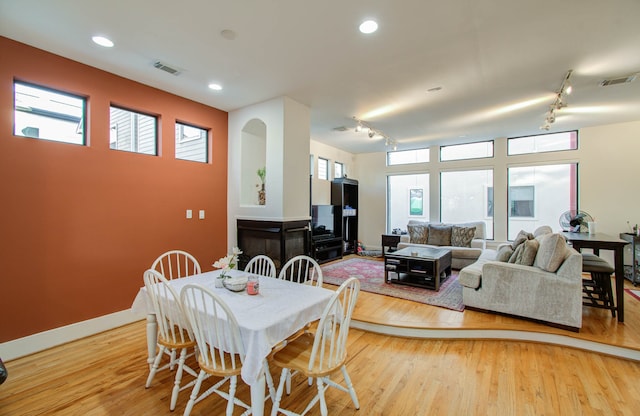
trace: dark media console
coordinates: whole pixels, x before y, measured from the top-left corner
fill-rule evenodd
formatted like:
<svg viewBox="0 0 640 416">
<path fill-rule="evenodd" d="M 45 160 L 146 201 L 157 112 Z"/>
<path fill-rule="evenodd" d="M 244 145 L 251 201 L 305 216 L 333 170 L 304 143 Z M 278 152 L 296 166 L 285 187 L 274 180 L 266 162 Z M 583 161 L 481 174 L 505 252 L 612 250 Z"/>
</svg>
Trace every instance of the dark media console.
<svg viewBox="0 0 640 416">
<path fill-rule="evenodd" d="M 342 258 L 343 246 L 343 242 L 341 237 L 321 236 L 316 237 L 312 237 L 312 242 L 311 246 L 312 252 L 312 256 L 320 263 L 326 262 L 340 258 Z"/>
</svg>

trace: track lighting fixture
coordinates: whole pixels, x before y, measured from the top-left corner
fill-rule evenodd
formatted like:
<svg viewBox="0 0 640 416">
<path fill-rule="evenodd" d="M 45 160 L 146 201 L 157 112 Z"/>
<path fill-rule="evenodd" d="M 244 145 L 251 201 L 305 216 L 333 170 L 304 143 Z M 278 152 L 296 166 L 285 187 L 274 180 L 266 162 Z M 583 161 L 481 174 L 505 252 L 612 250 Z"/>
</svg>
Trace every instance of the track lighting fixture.
<svg viewBox="0 0 640 416">
<path fill-rule="evenodd" d="M 391 138 L 385 134 L 381 131 L 373 128 L 367 123 L 361 120 L 354 116 L 353 118 L 357 123 L 355 128 L 355 132 L 359 132 L 366 131 L 369 138 L 374 138 L 375 136 L 379 136 L 385 140 L 385 146 L 393 146 L 393 150 L 397 150 L 397 144 L 396 140 Z"/>
<path fill-rule="evenodd" d="M 552 127 L 550 125 L 555 122 L 556 118 L 556 112 L 567 106 L 566 97 L 571 94 L 572 90 L 572 86 L 570 83 L 570 78 L 573 70 L 569 70 L 565 76 L 560 88 L 556 93 L 556 97 L 549 110 L 546 115 L 545 122 L 539 129 L 547 131 Z"/>
</svg>

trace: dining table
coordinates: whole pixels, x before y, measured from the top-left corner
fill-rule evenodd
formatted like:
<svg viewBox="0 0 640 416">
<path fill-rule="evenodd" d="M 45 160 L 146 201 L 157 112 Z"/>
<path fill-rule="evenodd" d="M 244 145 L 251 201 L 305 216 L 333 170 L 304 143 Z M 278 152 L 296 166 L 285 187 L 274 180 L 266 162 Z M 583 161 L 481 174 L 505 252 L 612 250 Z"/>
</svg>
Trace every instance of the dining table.
<svg viewBox="0 0 640 416">
<path fill-rule="evenodd" d="M 599 250 L 609 250 L 613 251 L 614 257 L 614 277 L 616 293 L 616 306 L 618 321 L 624 323 L 624 248 L 629 242 L 613 236 L 603 233 L 594 233 L 564 232 L 563 234 L 575 250 L 580 252 L 584 249 L 591 249 L 595 255 L 599 255 Z"/>
<path fill-rule="evenodd" d="M 258 276 L 259 290 L 258 295 L 249 295 L 246 290 L 234 292 L 224 288 L 216 288 L 216 280 L 222 271 L 216 270 L 182 278 L 170 280 L 169 283 L 178 294 L 186 284 L 197 284 L 210 289 L 227 304 L 237 320 L 246 355 L 241 372 L 241 378 L 250 387 L 252 415 L 262 416 L 264 412 L 265 386 L 264 362 L 274 347 L 303 328 L 309 323 L 318 320 L 335 292 L 325 288 L 268 277 Z M 131 307 L 133 313 L 146 314 L 147 322 L 146 334 L 148 351 L 148 364 L 152 363 L 156 354 L 157 332 L 156 317 L 145 287 L 141 287 Z M 248 273 L 237 270 L 226 271 L 230 277 L 247 276 Z"/>
</svg>

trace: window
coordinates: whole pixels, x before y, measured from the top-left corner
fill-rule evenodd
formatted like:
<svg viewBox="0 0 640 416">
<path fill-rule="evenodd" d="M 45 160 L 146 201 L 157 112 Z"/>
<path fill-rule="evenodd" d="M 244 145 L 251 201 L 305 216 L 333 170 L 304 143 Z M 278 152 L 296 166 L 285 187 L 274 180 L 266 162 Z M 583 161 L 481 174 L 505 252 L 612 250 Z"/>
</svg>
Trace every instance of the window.
<svg viewBox="0 0 640 416">
<path fill-rule="evenodd" d="M 335 162 L 334 165 L 334 178 L 343 178 L 344 176 L 344 167 L 343 163 L 337 162 Z"/>
<path fill-rule="evenodd" d="M 204 129 L 199 128 L 180 123 L 176 123 L 176 130 L 175 134 L 176 138 L 175 147 L 175 155 L 176 159 L 187 160 L 199 162 L 208 162 L 208 139 L 208 131 Z"/>
<path fill-rule="evenodd" d="M 395 228 L 406 230 L 408 221 L 414 219 L 426 221 L 429 220 L 429 174 L 409 174 L 389 175 L 387 178 L 387 232 L 391 232 Z"/>
<path fill-rule="evenodd" d="M 493 191 L 489 192 L 489 188 L 493 188 L 493 169 L 486 170 L 453 171 L 441 173 L 441 221 L 445 223 L 459 223 L 475 221 L 482 221 L 486 223 L 487 239 L 493 239 L 493 201 L 488 201 L 489 196 L 493 197 Z"/>
<path fill-rule="evenodd" d="M 493 141 L 489 141 L 485 142 L 480 142 L 457 145 L 441 146 L 440 149 L 440 161 L 446 161 L 461 160 L 493 157 L 494 153 L 493 148 Z"/>
<path fill-rule="evenodd" d="M 395 151 L 387 152 L 387 165 L 397 165 L 419 163 L 424 163 L 429 162 L 429 148 L 423 148 L 421 149 L 410 150 L 402 151 Z"/>
<path fill-rule="evenodd" d="M 508 169 L 509 196 L 508 231 L 508 239 L 513 240 L 521 229 L 532 233 L 538 226 L 558 224 L 559 218 L 564 211 L 577 208 L 577 163 L 564 164 L 535 166 L 513 167 Z"/>
<path fill-rule="evenodd" d="M 328 180 L 328 160 L 323 158 L 318 157 L 318 178 L 324 180 Z"/>
<path fill-rule="evenodd" d="M 34 85 L 15 81 L 14 86 L 14 135 L 81 145 L 85 145 L 85 122 L 86 100 L 81 97 Z"/>
<path fill-rule="evenodd" d="M 565 132 L 513 138 L 509 138 L 507 141 L 508 150 L 507 151 L 508 155 L 514 155 L 536 153 L 548 152 L 566 150 L 576 150 L 578 146 L 578 135 L 577 131 Z"/>
<path fill-rule="evenodd" d="M 111 106 L 110 112 L 110 148 L 112 149 L 153 155 L 157 155 L 157 120 L 155 117 Z"/>
</svg>

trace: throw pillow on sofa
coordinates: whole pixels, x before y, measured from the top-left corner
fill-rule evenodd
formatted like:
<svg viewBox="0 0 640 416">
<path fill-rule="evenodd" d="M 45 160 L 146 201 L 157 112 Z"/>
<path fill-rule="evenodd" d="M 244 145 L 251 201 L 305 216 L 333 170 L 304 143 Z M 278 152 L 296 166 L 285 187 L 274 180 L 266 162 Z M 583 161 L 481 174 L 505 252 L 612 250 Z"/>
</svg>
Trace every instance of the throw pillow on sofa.
<svg viewBox="0 0 640 416">
<path fill-rule="evenodd" d="M 445 246 L 451 246 L 452 225 L 437 225 L 429 224 L 428 245 Z"/>
<path fill-rule="evenodd" d="M 516 237 L 511 246 L 514 250 L 522 243 L 527 240 L 530 240 L 534 238 L 534 234 L 521 230 Z"/>
<path fill-rule="evenodd" d="M 474 239 L 476 227 L 463 227 L 453 225 L 451 233 L 451 246 L 460 247 L 471 247 L 471 241 Z"/>
<path fill-rule="evenodd" d="M 496 260 L 502 262 L 507 262 L 510 258 L 514 251 L 511 247 L 510 245 L 505 245 L 499 248 L 496 256 Z"/>
<path fill-rule="evenodd" d="M 534 239 L 530 240 L 526 240 L 515 249 L 507 262 L 529 266 L 533 266 L 539 247 L 539 242 Z"/>
<path fill-rule="evenodd" d="M 428 225 L 407 225 L 407 229 L 410 239 L 410 243 L 421 244 L 427 244 L 428 239 L 429 231 Z"/>
<path fill-rule="evenodd" d="M 547 234 L 540 239 L 540 245 L 534 262 L 534 266 L 551 273 L 555 273 L 563 262 L 567 251 L 567 244 L 565 238 L 560 234 L 554 233 L 552 234 Z"/>
</svg>

